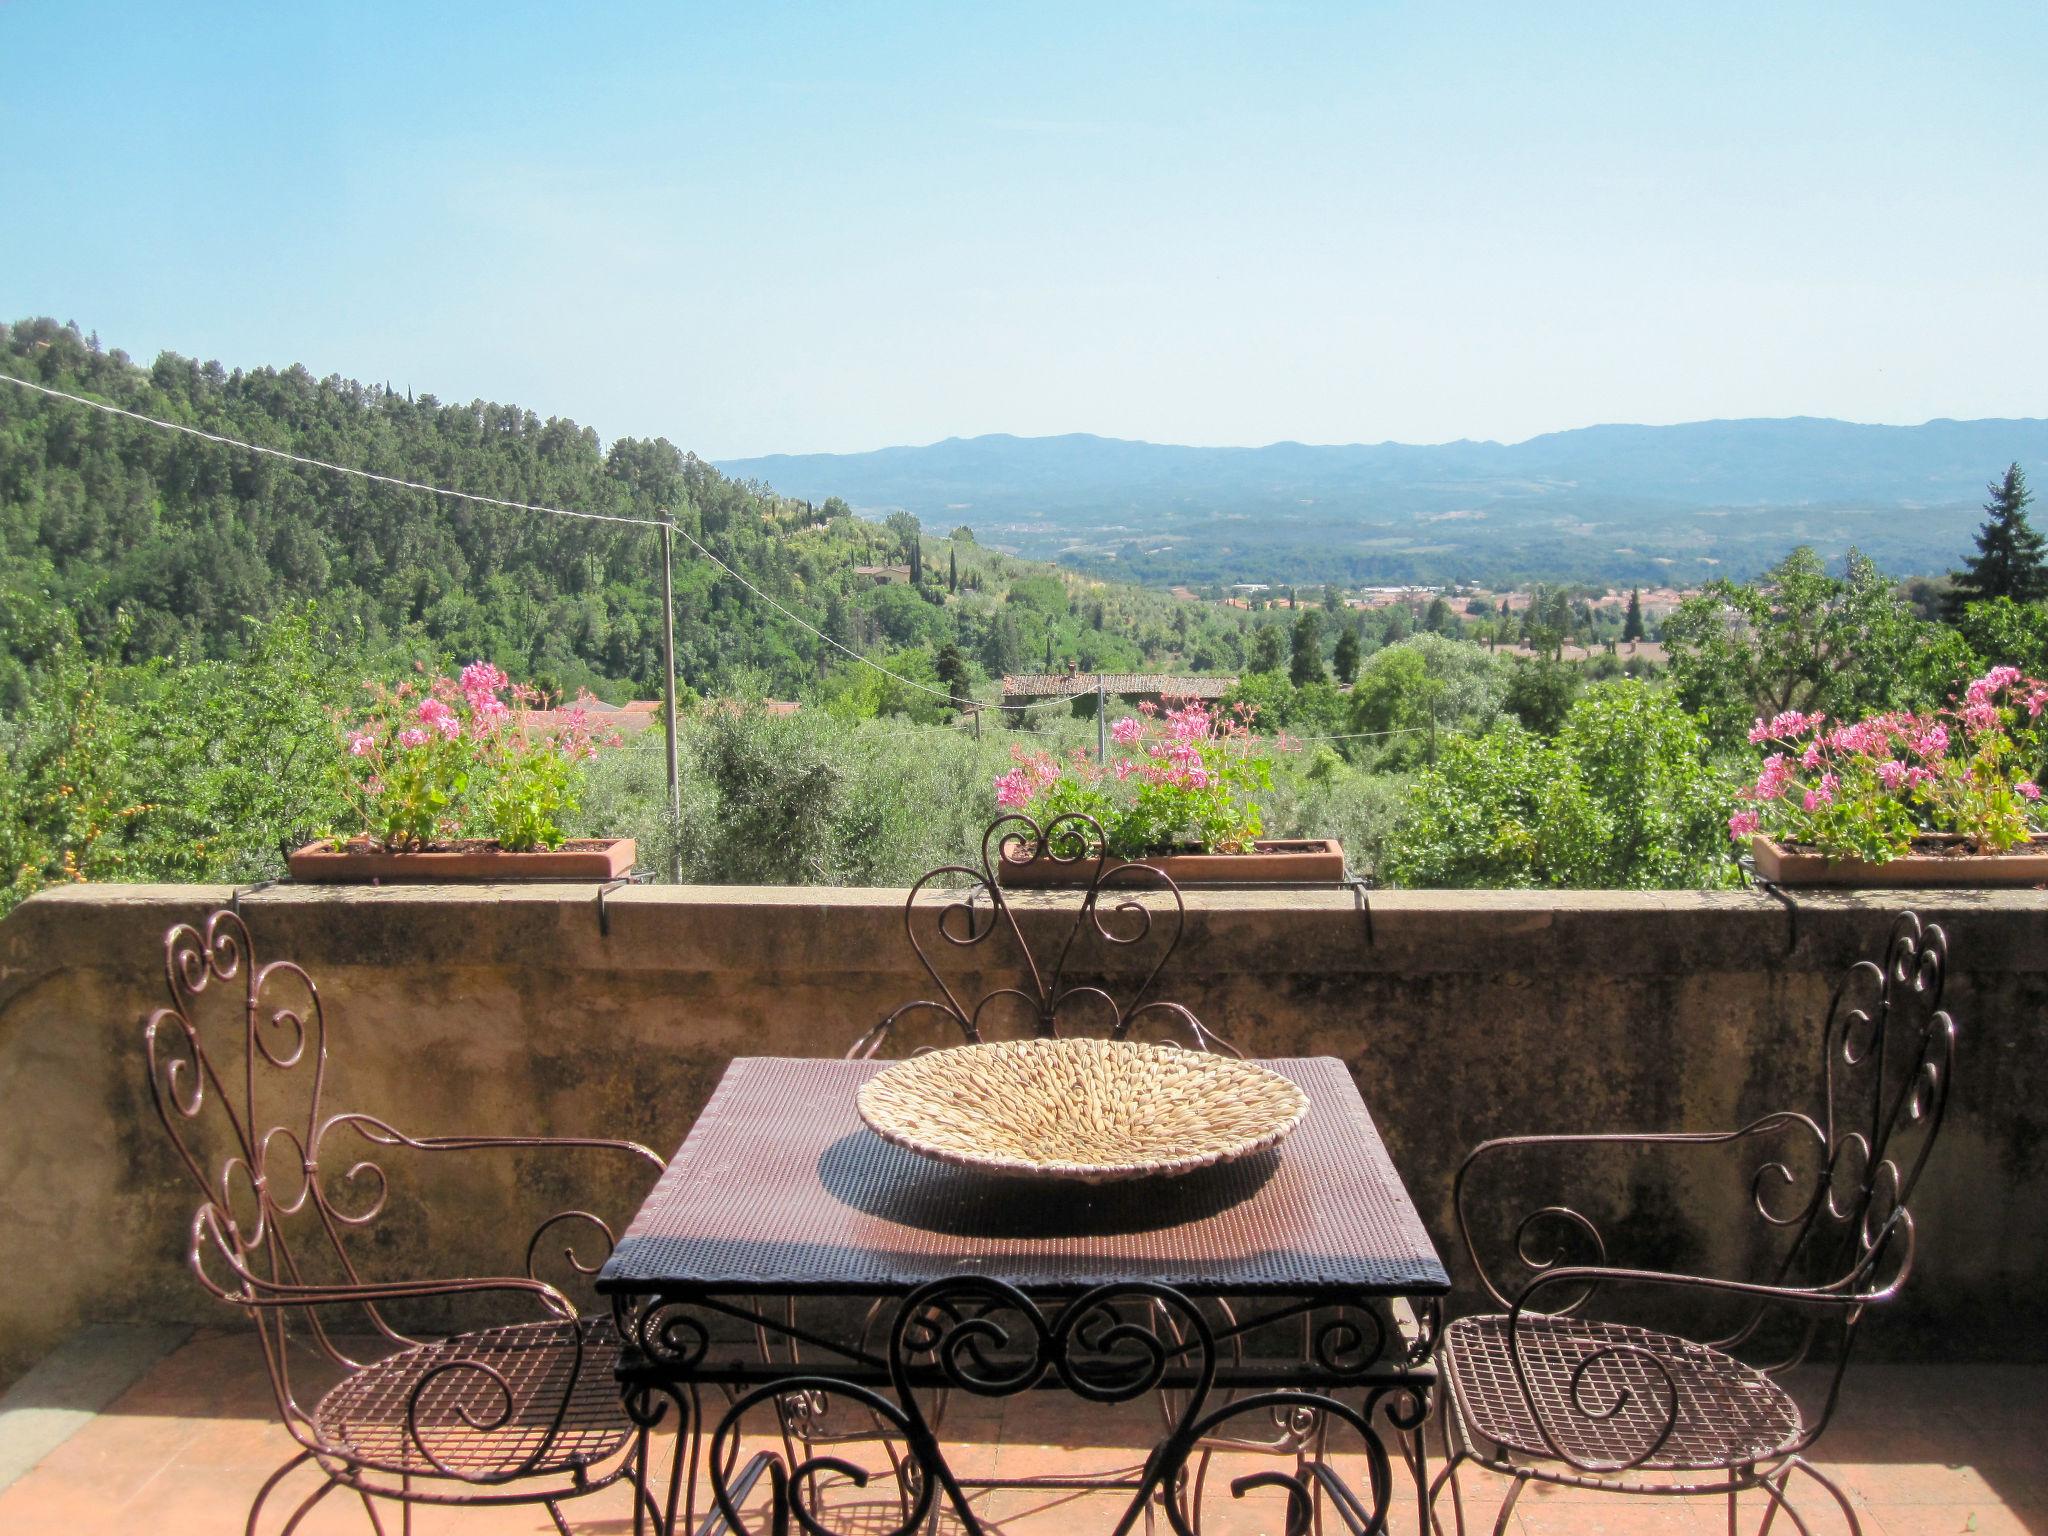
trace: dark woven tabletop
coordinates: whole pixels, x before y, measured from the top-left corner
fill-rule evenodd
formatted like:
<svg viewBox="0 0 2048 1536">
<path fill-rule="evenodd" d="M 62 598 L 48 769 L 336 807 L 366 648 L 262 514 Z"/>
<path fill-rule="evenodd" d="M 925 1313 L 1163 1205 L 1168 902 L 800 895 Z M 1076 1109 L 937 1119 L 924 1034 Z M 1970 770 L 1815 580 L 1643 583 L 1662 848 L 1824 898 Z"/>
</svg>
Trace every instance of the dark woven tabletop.
<svg viewBox="0 0 2048 1536">
<path fill-rule="evenodd" d="M 857 1087 L 888 1063 L 741 1057 L 733 1061 L 707 1106 L 600 1274 L 599 1289 L 618 1292 L 662 1290 L 890 1292 L 946 1275 L 983 1274 L 1038 1292 L 1149 1278 L 1196 1294 L 1322 1291 L 1418 1296 L 1445 1292 L 1449 1279 L 1346 1069 L 1335 1058 L 1292 1058 L 1262 1062 L 1302 1086 L 1312 1105 L 1300 1128 L 1278 1149 L 1178 1178 L 1094 1186 L 1008 1179 L 942 1164 L 884 1142 L 858 1121 Z"/>
</svg>

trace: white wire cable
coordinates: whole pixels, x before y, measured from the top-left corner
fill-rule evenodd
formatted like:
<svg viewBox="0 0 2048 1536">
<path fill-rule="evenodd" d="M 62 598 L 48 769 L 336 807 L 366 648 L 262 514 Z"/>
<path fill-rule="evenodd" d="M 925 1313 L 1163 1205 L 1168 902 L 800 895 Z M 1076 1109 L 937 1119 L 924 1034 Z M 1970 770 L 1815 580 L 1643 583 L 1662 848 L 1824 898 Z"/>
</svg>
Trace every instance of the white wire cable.
<svg viewBox="0 0 2048 1536">
<path fill-rule="evenodd" d="M 1391 737 L 1426 733 L 1430 727 L 1414 727 L 1375 732 L 1307 736 L 1295 735 L 1282 730 L 1281 734 L 1291 741 L 1302 742 L 1363 740 L 1385 739 Z"/>
<path fill-rule="evenodd" d="M 684 528 L 677 526 L 674 531 L 708 561 L 800 627 L 857 661 L 905 685 L 953 703 L 974 703 L 969 699 L 960 699 L 948 690 L 929 686 L 892 672 L 838 641 L 794 613 L 739 572 L 718 558 Z"/>
</svg>

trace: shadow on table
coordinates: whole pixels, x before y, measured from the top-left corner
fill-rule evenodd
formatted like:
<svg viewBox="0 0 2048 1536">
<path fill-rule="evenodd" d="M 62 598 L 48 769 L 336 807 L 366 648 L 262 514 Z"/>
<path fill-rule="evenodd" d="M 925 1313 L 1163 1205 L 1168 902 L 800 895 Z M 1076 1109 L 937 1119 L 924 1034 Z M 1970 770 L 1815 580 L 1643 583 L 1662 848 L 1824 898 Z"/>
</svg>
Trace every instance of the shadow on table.
<svg viewBox="0 0 2048 1536">
<path fill-rule="evenodd" d="M 1100 1184 L 991 1175 L 939 1162 L 896 1146 L 864 1128 L 832 1142 L 819 1157 L 818 1172 L 825 1190 L 849 1207 L 909 1227 L 955 1236 L 983 1239 L 1040 1239 L 1127 1234 L 1162 1230 L 1213 1217 L 1251 1198 L 1269 1181 L 1279 1162 L 1273 1149 L 1231 1163 L 1170 1178 L 1151 1178 Z"/>
</svg>

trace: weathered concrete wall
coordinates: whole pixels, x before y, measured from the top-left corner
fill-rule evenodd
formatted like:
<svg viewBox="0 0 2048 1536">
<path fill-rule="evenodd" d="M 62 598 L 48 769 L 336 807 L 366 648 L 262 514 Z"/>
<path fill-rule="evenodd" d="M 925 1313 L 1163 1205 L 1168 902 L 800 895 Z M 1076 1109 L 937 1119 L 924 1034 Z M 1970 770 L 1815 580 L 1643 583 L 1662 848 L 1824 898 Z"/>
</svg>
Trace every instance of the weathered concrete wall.
<svg viewBox="0 0 2048 1536">
<path fill-rule="evenodd" d="M 1901 897 L 1812 896 L 1797 915 L 1760 894 L 1499 893 L 1378 895 L 1370 939 L 1348 896 L 1258 893 L 1190 896 L 1187 933 L 1163 988 L 1253 1055 L 1330 1054 L 1346 1059 L 1454 1273 L 1450 1180 L 1466 1148 L 1489 1135 L 1567 1129 L 1728 1128 L 1770 1108 L 1815 1106 L 1821 1018 L 1833 974 L 1879 940 Z M 331 1034 L 330 1109 L 365 1108 L 415 1132 L 623 1134 L 672 1151 L 733 1054 L 835 1055 L 893 1004 L 931 991 L 902 938 L 899 892 L 823 889 L 629 889 L 609 896 L 605 934 L 593 885 L 506 888 L 266 889 L 239 898 L 264 954 L 297 957 L 321 983 Z M 37 896 L 0 924 L 0 1381 L 87 1320 L 220 1319 L 180 1265 L 192 1200 L 147 1103 L 138 1022 L 162 997 L 161 934 L 233 896 L 225 887 L 83 887 Z M 2048 1354 L 2038 1297 L 2048 1291 L 2048 1080 L 2038 1039 L 2048 988 L 2048 893 L 1923 893 L 1914 904 L 1950 929 L 1954 961 L 1949 999 L 1964 1036 L 1949 1136 L 1922 1190 L 1922 1267 L 1907 1301 L 1872 1336 L 1878 1349 Z M 449 1274 L 517 1271 L 524 1239 L 516 1214 L 579 1184 L 625 1213 L 644 1187 L 595 1161 L 560 1174 L 536 1157 L 427 1169 L 392 1162 L 393 1198 L 373 1237 L 378 1269 Z M 1590 1190 L 1592 1203 L 1668 1257 L 1734 1251 L 1755 1157 L 1744 1166 L 1665 1178 L 1631 1161 Z M 1033 936 L 1051 937 L 1054 913 L 1031 910 Z"/>
</svg>

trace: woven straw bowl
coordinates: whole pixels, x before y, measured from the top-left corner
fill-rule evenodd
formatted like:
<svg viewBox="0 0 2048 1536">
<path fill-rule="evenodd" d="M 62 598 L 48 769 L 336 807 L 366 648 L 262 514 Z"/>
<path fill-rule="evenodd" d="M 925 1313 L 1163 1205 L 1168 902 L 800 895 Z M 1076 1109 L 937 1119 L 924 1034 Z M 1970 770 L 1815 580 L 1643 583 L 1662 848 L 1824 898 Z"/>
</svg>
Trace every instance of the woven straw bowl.
<svg viewBox="0 0 2048 1536">
<path fill-rule="evenodd" d="M 1303 1090 L 1277 1073 L 1240 1060 L 1163 1045 L 1093 1039 L 1043 1038 L 953 1047 L 899 1062 L 862 1085 L 857 1098 L 860 1117 L 882 1138 L 935 1159 L 986 1171 L 1040 1178 L 1101 1182 L 1182 1173 L 1246 1156 L 1277 1143 L 1297 1126 L 1309 1108 Z"/>
</svg>

